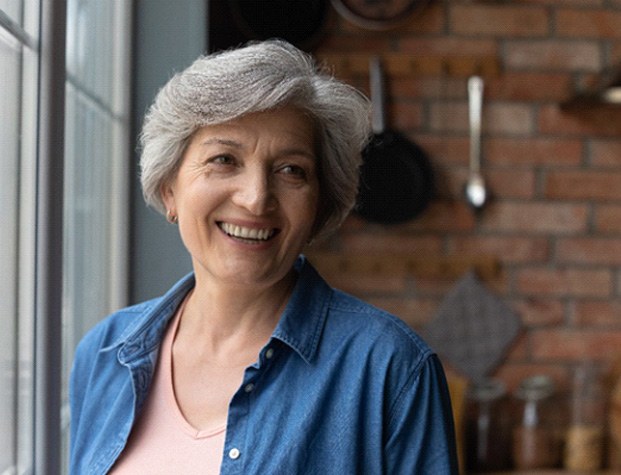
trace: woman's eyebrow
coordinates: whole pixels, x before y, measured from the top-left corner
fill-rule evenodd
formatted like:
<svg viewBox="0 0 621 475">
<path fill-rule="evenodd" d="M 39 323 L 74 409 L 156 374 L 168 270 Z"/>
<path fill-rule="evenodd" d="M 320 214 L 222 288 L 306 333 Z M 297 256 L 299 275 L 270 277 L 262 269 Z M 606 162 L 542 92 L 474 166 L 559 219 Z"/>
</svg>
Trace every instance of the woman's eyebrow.
<svg viewBox="0 0 621 475">
<path fill-rule="evenodd" d="M 236 148 L 242 148 L 243 145 L 239 142 L 231 139 L 220 138 L 214 137 L 216 138 L 208 138 L 202 141 L 201 145 L 205 146 L 206 145 L 223 145 Z"/>
<path fill-rule="evenodd" d="M 222 145 L 234 148 L 241 149 L 243 148 L 243 144 L 235 140 L 225 138 L 213 137 L 211 138 L 207 138 L 201 142 L 201 146 Z M 316 154 L 303 148 L 299 148 L 294 146 L 283 149 L 279 154 L 285 156 L 290 156 L 294 155 L 303 156 L 316 161 Z"/>
<path fill-rule="evenodd" d="M 312 160 L 316 160 L 316 155 L 311 150 L 307 150 L 303 148 L 292 148 L 294 147 L 282 150 L 281 155 L 286 156 L 298 156 L 305 157 Z"/>
</svg>

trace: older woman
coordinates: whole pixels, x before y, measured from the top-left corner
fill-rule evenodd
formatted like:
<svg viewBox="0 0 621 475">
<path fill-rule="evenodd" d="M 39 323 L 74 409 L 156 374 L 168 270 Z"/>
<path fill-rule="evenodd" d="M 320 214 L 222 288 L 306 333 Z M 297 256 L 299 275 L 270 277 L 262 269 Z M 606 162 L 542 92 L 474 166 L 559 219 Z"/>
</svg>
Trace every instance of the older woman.
<svg viewBox="0 0 621 475">
<path fill-rule="evenodd" d="M 178 226 L 194 270 L 160 298 L 120 310 L 92 329 L 78 347 L 71 382 L 71 471 L 76 474 L 437 474 L 456 473 L 452 420 L 444 375 L 439 361 L 421 339 L 397 318 L 329 287 L 301 254 L 308 242 L 337 228 L 355 203 L 361 150 L 368 136 L 368 101 L 357 91 L 318 70 L 308 56 L 284 42 L 268 41 L 205 57 L 171 79 L 159 93 L 146 118 L 142 135 L 142 183 L 146 201 Z"/>
</svg>

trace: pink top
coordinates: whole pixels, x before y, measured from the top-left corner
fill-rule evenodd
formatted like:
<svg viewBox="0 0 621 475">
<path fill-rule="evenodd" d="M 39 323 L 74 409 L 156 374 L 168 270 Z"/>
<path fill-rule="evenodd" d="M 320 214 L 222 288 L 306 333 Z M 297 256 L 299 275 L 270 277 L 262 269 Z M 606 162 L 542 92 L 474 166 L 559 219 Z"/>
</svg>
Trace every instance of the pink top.
<svg viewBox="0 0 621 475">
<path fill-rule="evenodd" d="M 199 474 L 204 475 L 219 475 L 225 438 L 226 426 L 206 431 L 200 431 L 191 426 L 184 417 L 177 403 L 174 391 L 172 376 L 172 344 L 175 337 L 185 302 L 180 307 L 167 331 L 163 341 L 151 389 L 144 408 L 135 425 L 125 448 L 110 473 L 116 475 L 126 475 L 145 474 L 150 475 L 180 473 L 187 475 Z"/>
</svg>

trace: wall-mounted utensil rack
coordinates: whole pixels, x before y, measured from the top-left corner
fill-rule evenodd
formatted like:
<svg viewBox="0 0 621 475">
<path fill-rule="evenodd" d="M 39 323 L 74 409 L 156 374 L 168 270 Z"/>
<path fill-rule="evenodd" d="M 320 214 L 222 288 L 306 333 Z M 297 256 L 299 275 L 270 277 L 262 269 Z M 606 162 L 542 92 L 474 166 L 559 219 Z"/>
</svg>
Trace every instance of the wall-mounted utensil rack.
<svg viewBox="0 0 621 475">
<path fill-rule="evenodd" d="M 307 254 L 308 259 L 322 272 L 327 275 L 342 274 L 388 276 L 400 275 L 433 278 L 456 278 L 471 270 L 475 271 L 481 279 L 490 279 L 496 277 L 500 271 L 500 264 L 497 257 L 488 255 L 466 256 L 414 256 L 410 254 L 398 253 L 341 254 L 333 252 L 315 252 Z"/>
<path fill-rule="evenodd" d="M 425 56 L 401 53 L 383 53 L 378 55 L 381 59 L 386 74 L 393 77 L 406 76 L 443 76 L 466 77 L 473 75 L 492 77 L 500 75 L 501 66 L 499 58 L 495 56 Z M 345 77 L 358 76 L 369 76 L 369 60 L 372 54 L 354 53 L 350 54 L 344 53 L 336 54 L 317 54 L 318 59 L 333 69 L 336 75 Z"/>
</svg>

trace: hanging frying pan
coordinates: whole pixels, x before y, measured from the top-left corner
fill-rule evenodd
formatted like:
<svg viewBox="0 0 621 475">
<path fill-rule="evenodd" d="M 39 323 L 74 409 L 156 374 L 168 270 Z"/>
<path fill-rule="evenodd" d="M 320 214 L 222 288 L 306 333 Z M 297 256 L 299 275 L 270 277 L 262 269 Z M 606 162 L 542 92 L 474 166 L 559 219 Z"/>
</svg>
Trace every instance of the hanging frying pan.
<svg viewBox="0 0 621 475">
<path fill-rule="evenodd" d="M 432 168 L 425 152 L 417 145 L 398 132 L 385 127 L 385 116 L 383 74 L 380 58 L 372 57 L 370 64 L 373 138 L 363 152 L 363 164 L 361 168 L 361 180 L 356 209 L 357 214 L 369 221 L 385 224 L 394 224 L 407 221 L 417 216 L 426 208 L 433 196 L 434 190 L 434 182 Z"/>
<path fill-rule="evenodd" d="M 384 30 L 395 27 L 404 22 L 411 17 L 421 12 L 430 0 L 332 0 L 332 4 L 337 12 L 346 19 L 363 28 L 374 30 Z"/>
<path fill-rule="evenodd" d="M 302 49 L 309 51 L 317 44 L 323 32 L 329 13 L 329 0 L 227 0 L 234 22 L 246 39 L 255 40 L 264 40 L 274 38 L 284 39 Z"/>
</svg>

